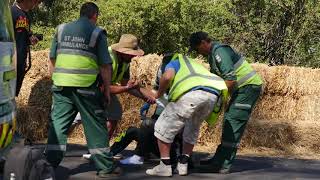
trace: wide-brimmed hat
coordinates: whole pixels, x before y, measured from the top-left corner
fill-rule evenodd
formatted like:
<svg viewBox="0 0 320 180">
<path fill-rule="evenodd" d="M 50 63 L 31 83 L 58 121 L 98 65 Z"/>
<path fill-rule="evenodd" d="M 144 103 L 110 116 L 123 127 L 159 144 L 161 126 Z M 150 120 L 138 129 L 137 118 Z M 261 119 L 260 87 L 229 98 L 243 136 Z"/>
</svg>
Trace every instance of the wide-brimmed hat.
<svg viewBox="0 0 320 180">
<path fill-rule="evenodd" d="M 131 34 L 123 34 L 120 39 L 118 43 L 114 44 L 111 45 L 111 49 L 118 52 L 122 53 L 136 56 L 140 56 L 144 55 L 144 51 L 138 46 L 138 41 L 137 37 Z"/>
</svg>

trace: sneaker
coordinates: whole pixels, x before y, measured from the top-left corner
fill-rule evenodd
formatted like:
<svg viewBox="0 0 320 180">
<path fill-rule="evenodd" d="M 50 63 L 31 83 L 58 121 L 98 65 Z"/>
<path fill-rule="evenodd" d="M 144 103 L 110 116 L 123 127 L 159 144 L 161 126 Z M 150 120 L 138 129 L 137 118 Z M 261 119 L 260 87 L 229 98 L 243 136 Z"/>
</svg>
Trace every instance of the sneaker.
<svg viewBox="0 0 320 180">
<path fill-rule="evenodd" d="M 165 165 L 161 160 L 160 163 L 157 167 L 156 165 L 153 169 L 148 169 L 146 172 L 146 174 L 153 176 L 158 176 L 171 177 L 172 175 L 172 170 L 171 165 Z"/>
<path fill-rule="evenodd" d="M 107 172 L 103 171 L 103 170 L 98 172 L 97 175 L 98 178 L 101 179 L 108 179 L 113 177 L 117 177 L 121 176 L 122 172 L 122 169 L 120 167 L 116 167 L 116 168 L 111 171 L 112 172 Z"/>
<path fill-rule="evenodd" d="M 184 176 L 188 174 L 188 163 L 183 164 L 179 162 L 178 161 L 177 167 L 177 171 L 179 175 Z"/>
<path fill-rule="evenodd" d="M 89 160 L 91 159 L 91 154 L 87 153 L 89 154 L 83 154 L 82 156 L 84 159 Z"/>
<path fill-rule="evenodd" d="M 120 161 L 121 164 L 134 165 L 142 165 L 144 161 L 143 158 L 143 157 L 136 155 L 134 155 L 125 159 L 121 160 Z"/>
</svg>

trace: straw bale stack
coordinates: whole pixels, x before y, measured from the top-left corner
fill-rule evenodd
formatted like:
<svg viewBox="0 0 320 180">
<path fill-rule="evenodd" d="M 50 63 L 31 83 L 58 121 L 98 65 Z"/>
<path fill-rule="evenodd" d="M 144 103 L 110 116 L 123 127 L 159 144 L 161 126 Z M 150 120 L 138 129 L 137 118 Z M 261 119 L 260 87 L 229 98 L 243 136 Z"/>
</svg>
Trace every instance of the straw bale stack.
<svg viewBox="0 0 320 180">
<path fill-rule="evenodd" d="M 247 149 L 259 147 L 264 147 L 279 150 L 291 155 L 295 155 L 296 153 L 307 152 L 320 153 L 320 124 L 318 120 L 320 116 L 320 69 L 314 69 L 283 66 L 269 67 L 264 64 L 254 64 L 253 66 L 264 80 L 263 93 L 253 113 L 246 132 L 243 138 L 241 145 L 242 149 Z M 19 130 L 24 134 L 34 139 L 43 139 L 46 135 L 51 102 L 50 87 L 51 82 L 47 72 L 47 51 L 33 52 L 33 67 L 27 76 L 24 82 L 21 94 L 17 100 L 19 109 L 18 110 Z M 144 86 L 151 87 L 155 79 L 157 68 L 161 61 L 161 56 L 153 54 L 133 59 L 131 65 L 131 77 L 140 81 Z M 138 126 L 140 122 L 139 109 L 142 105 L 143 101 L 127 94 L 123 94 L 119 96 L 124 110 L 123 118 L 117 131 L 118 132 L 126 130 L 130 126 Z M 204 123 L 201 129 L 198 144 L 214 147 L 219 143 L 221 134 L 222 115 L 220 121 L 215 127 L 209 127 Z M 80 138 L 84 138 L 82 129 L 78 128 L 73 135 L 73 137 Z"/>
<path fill-rule="evenodd" d="M 18 98 L 16 99 L 18 108 L 17 114 L 18 128 L 21 134 L 31 139 L 38 140 L 45 138 L 47 134 L 47 129 L 49 116 L 49 112 L 51 107 L 51 95 L 50 91 L 51 85 L 51 80 L 49 76 L 48 69 L 48 51 L 40 51 L 32 53 L 33 60 L 32 61 L 32 66 L 31 70 L 27 73 L 25 78 Z"/>
<path fill-rule="evenodd" d="M 161 64 L 162 56 L 159 56 L 155 54 L 150 54 L 145 56 L 136 58 L 133 59 L 130 65 L 131 67 L 130 75 L 132 79 L 139 80 L 142 86 L 148 86 L 148 87 L 152 86 L 156 78 L 156 74 L 159 66 Z"/>
<path fill-rule="evenodd" d="M 264 79 L 265 85 L 265 94 L 275 94 L 281 96 L 289 96 L 293 98 L 299 98 L 302 96 L 312 95 L 319 96 L 320 94 L 320 90 L 319 86 L 320 82 L 320 69 L 309 69 L 300 67 L 278 66 L 269 67 L 264 64 L 256 64 L 252 67 L 254 67 Z"/>
</svg>

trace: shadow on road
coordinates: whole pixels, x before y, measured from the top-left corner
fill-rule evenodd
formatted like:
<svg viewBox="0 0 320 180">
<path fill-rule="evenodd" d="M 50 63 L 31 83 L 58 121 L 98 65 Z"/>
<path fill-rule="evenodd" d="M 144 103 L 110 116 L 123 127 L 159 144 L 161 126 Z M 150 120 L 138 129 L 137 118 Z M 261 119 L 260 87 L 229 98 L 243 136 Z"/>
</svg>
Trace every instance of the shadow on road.
<svg viewBox="0 0 320 180">
<path fill-rule="evenodd" d="M 231 174 L 227 174 L 223 175 L 211 173 L 199 173 L 199 167 L 191 171 L 191 173 L 187 176 L 182 176 L 174 175 L 174 179 L 189 180 L 199 179 L 203 180 L 216 179 L 237 179 L 241 180 L 254 179 L 307 179 L 320 179 L 320 161 L 314 160 L 289 159 L 269 157 L 257 157 L 239 156 L 236 160 Z M 87 153 L 87 149 L 85 146 L 70 144 L 72 145 L 68 145 L 68 151 L 64 160 L 56 171 L 57 179 L 61 180 L 68 179 L 74 180 L 89 179 L 95 179 L 95 168 L 93 163 L 85 160 L 81 157 L 83 153 Z M 155 179 L 160 179 L 157 177 L 150 177 L 145 174 L 145 170 L 158 164 L 158 159 L 153 161 L 149 161 L 141 166 L 122 166 L 124 173 L 119 179 L 127 179 L 138 180 L 142 179 L 146 180 Z M 209 153 L 203 153 L 195 152 L 195 155 L 202 159 L 208 157 Z M 132 154 L 132 151 L 126 151 L 124 155 Z M 173 179 L 171 178 L 160 178 L 163 179 Z"/>
</svg>

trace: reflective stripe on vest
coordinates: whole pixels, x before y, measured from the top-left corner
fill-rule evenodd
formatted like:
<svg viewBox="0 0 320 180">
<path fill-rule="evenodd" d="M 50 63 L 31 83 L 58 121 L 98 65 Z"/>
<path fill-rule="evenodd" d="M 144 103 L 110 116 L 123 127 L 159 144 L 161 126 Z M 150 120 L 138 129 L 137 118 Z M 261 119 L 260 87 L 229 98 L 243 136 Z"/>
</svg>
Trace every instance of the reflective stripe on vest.
<svg viewBox="0 0 320 180">
<path fill-rule="evenodd" d="M 64 54 L 58 54 L 52 78 L 54 85 L 58 86 L 75 87 L 88 87 L 93 84 L 96 80 L 98 72 L 99 72 L 98 67 L 94 60 L 84 56 Z"/>
<path fill-rule="evenodd" d="M 121 71 L 119 75 L 118 74 L 118 67 L 119 65 L 117 57 L 112 50 L 110 46 L 108 49 L 108 50 L 112 60 L 112 67 L 113 71 L 112 76 L 112 84 L 116 84 L 121 82 L 123 78 L 123 76 L 128 69 L 129 68 L 129 64 L 127 63 L 123 63 Z"/>
<path fill-rule="evenodd" d="M 94 54 L 90 52 L 79 49 L 60 48 L 59 48 L 57 51 L 57 54 L 70 54 L 77 55 L 86 56 L 93 59 L 97 61 L 97 56 Z M 100 33 L 104 30 L 102 28 L 96 27 L 93 31 L 90 38 L 89 47 L 95 47 L 96 43 Z M 62 33 L 64 29 L 66 24 L 62 24 L 58 26 L 57 40 L 59 46 L 62 41 Z"/>
<path fill-rule="evenodd" d="M 174 92 L 178 85 L 179 85 L 187 79 L 191 78 L 192 77 L 200 77 L 211 80 L 219 81 L 223 81 L 220 77 L 216 76 L 210 76 L 197 73 L 196 73 L 194 69 L 190 63 L 190 61 L 186 58 L 188 57 L 183 56 L 183 59 L 186 65 L 187 66 L 190 73 L 190 74 L 181 79 L 179 82 L 175 83 L 173 87 L 170 90 L 170 92 Z M 170 95 L 169 94 L 169 99 L 171 99 Z"/>
<path fill-rule="evenodd" d="M 89 43 L 89 47 L 93 47 L 91 48 L 95 47 L 96 43 L 100 33 L 104 30 L 98 27 L 96 27 L 92 33 L 90 39 Z M 66 24 L 62 24 L 58 26 L 58 30 L 57 39 L 58 43 L 62 41 L 62 35 L 63 29 L 64 29 Z"/>
<path fill-rule="evenodd" d="M 90 69 L 71 69 L 59 68 L 55 68 L 54 72 L 71 74 L 91 74 L 95 75 L 93 74 L 98 74 L 99 72 L 98 70 Z"/>
<path fill-rule="evenodd" d="M 57 31 L 57 41 L 59 44 L 62 40 L 62 33 L 64 28 L 66 24 L 62 24 L 58 26 Z"/>
<path fill-rule="evenodd" d="M 97 61 L 97 56 L 93 53 L 80 48 L 78 49 L 67 48 L 62 44 L 63 42 L 62 35 L 65 28 L 67 24 L 63 24 L 58 27 L 57 38 L 58 44 L 57 57 L 54 72 L 52 78 L 55 85 L 60 86 L 83 87 L 87 87 L 91 85 L 96 79 L 97 75 L 99 72 Z M 85 46 L 95 47 L 99 35 L 103 30 L 97 26 L 92 32 L 90 38 L 90 44 Z"/>
<path fill-rule="evenodd" d="M 14 52 L 14 44 L 11 42 L 0 42 L 1 43 L 0 46 L 0 72 L 4 72 L 13 70 L 15 69 L 12 63 L 12 59 Z"/>
<path fill-rule="evenodd" d="M 57 52 L 57 54 L 66 54 L 79 55 L 88 57 L 95 60 L 96 62 L 97 60 L 97 56 L 95 54 L 85 51 L 74 49 L 58 49 Z"/>
<path fill-rule="evenodd" d="M 247 62 L 243 56 L 241 56 L 241 58 L 233 65 L 235 72 L 236 70 L 237 83 L 237 87 L 239 88 L 248 84 L 252 84 L 261 85 L 262 83 L 262 81 L 258 74 L 252 69 L 251 65 Z M 213 51 L 216 51 L 218 48 L 223 47 L 229 47 L 232 49 L 229 45 L 223 44 L 217 44 L 219 45 L 215 45 Z M 215 61 L 218 61 L 214 58 L 216 57 L 213 57 Z"/>
<path fill-rule="evenodd" d="M 96 43 L 100 33 L 104 30 L 98 27 L 96 27 L 92 33 L 89 44 L 89 47 L 93 47 L 91 48 L 95 47 Z"/>
<path fill-rule="evenodd" d="M 244 60 L 243 56 L 241 56 L 241 57 L 234 65 L 234 69 L 236 70 L 243 64 Z"/>
<path fill-rule="evenodd" d="M 244 60 L 244 57 L 242 57 L 234 64 L 234 68 L 236 72 L 237 76 L 237 86 L 240 87 L 245 85 L 246 81 L 253 77 L 257 74 L 255 70 L 252 69 L 252 71 L 241 77 L 239 77 L 239 69 L 243 66 L 251 66 L 246 62 L 248 61 Z"/>
<path fill-rule="evenodd" d="M 221 107 L 223 103 L 225 103 L 226 99 L 228 95 L 227 87 L 223 79 L 216 75 L 211 73 L 204 67 L 200 64 L 184 56 L 179 55 L 180 69 L 176 74 L 170 89 L 169 96 L 169 101 L 175 101 L 186 92 L 195 87 L 200 86 L 210 87 L 220 91 L 220 95 L 212 112 L 206 120 L 210 126 L 215 124 L 221 111 Z M 190 73 L 186 76 L 185 73 Z M 176 79 L 180 77 L 182 79 Z"/>
<path fill-rule="evenodd" d="M 15 65 L 14 61 L 15 46 L 13 42 L 0 42 L 0 104 L 6 103 L 11 100 L 14 99 L 15 95 L 15 88 L 16 84 L 15 80 L 16 76 Z"/>
</svg>

